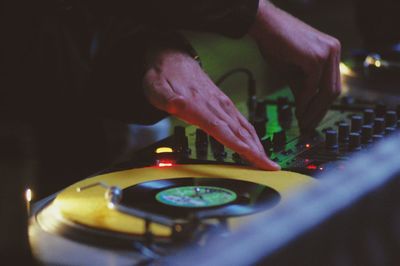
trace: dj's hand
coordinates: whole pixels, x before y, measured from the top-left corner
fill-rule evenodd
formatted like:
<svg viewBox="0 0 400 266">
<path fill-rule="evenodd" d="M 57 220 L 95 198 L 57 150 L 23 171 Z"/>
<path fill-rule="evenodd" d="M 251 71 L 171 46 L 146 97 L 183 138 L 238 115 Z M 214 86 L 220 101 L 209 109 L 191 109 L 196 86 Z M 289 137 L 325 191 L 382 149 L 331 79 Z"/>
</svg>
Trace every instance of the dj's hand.
<svg viewBox="0 0 400 266">
<path fill-rule="evenodd" d="M 256 41 L 262 54 L 269 63 L 286 75 L 295 98 L 296 106 L 296 114 L 301 130 L 311 130 L 315 128 L 325 115 L 330 105 L 341 92 L 341 85 L 339 68 L 341 48 L 339 41 L 307 25 L 265 0 L 260 0 L 258 12 L 256 16 L 256 20 L 249 33 Z"/>
<path fill-rule="evenodd" d="M 163 50 L 154 53 L 147 58 L 147 70 L 144 79 L 144 85 L 145 93 L 148 99 L 154 106 L 171 114 L 191 124 L 198 126 L 223 144 L 240 154 L 250 162 L 259 168 L 267 170 L 278 170 L 280 166 L 268 159 L 253 127 L 240 113 L 230 99 L 218 88 L 201 68 L 197 61 L 185 53 L 174 50 Z"/>
</svg>

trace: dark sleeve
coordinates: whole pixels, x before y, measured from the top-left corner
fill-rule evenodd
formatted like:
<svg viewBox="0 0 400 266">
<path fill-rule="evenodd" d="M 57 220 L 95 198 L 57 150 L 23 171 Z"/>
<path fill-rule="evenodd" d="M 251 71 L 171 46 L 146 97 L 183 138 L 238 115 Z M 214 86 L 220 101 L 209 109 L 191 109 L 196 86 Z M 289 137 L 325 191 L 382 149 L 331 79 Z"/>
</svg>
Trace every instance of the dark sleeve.
<svg viewBox="0 0 400 266">
<path fill-rule="evenodd" d="M 97 11 L 107 15 L 127 16 L 141 24 L 178 30 L 191 30 L 213 32 L 236 38 L 245 35 L 253 22 L 258 8 L 258 0 L 105 0 L 99 1 L 87 0 L 89 4 L 96 7 Z"/>
<path fill-rule="evenodd" d="M 144 94 L 142 82 L 145 70 L 144 56 L 149 49 L 172 48 L 190 54 L 193 58 L 196 52 L 180 33 L 160 31 L 155 29 L 143 28 L 138 28 L 123 36 L 122 39 L 115 38 L 111 35 L 104 41 L 99 53 L 94 61 L 90 84 L 86 92 L 87 105 L 92 107 L 94 113 L 98 116 L 129 123 L 148 124 L 153 124 L 169 115 L 150 104 Z"/>
</svg>

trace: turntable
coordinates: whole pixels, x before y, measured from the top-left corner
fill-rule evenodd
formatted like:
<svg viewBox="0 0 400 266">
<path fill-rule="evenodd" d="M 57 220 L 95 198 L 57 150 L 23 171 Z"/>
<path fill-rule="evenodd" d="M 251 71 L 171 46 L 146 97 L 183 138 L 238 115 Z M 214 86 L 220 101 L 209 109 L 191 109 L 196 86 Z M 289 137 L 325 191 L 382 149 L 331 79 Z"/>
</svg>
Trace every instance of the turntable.
<svg viewBox="0 0 400 266">
<path fill-rule="evenodd" d="M 41 262 L 68 265 L 107 265 L 111 264 L 130 265 L 147 262 L 169 254 L 184 246 L 191 245 L 204 246 L 211 235 L 224 237 L 255 218 L 284 203 L 289 197 L 293 190 L 316 183 L 315 179 L 300 174 L 285 171 L 273 172 L 262 171 L 243 166 L 226 165 L 182 164 L 163 167 L 156 166 L 131 169 L 103 174 L 85 179 L 38 203 L 32 212 L 30 230 L 30 238 L 34 254 Z"/>
</svg>

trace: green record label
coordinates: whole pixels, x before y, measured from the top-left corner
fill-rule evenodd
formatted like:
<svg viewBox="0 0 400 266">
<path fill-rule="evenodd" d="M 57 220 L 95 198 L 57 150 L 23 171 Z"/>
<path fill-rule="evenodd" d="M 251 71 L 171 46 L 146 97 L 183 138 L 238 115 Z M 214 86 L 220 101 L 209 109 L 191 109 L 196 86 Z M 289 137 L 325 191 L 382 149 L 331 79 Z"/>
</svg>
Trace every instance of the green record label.
<svg viewBox="0 0 400 266">
<path fill-rule="evenodd" d="M 181 187 L 171 188 L 162 191 L 156 194 L 156 200 L 164 204 L 180 207 L 194 208 L 213 207 L 223 205 L 234 201 L 237 197 L 236 193 L 230 190 L 224 188 L 208 186 L 183 186 Z"/>
</svg>

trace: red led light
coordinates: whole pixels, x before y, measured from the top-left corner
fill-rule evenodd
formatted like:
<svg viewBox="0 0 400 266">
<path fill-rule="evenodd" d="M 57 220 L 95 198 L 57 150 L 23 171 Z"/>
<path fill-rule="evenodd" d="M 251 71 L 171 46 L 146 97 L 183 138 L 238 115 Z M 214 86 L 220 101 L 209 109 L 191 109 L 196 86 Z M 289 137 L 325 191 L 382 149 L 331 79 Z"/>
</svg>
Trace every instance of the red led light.
<svg viewBox="0 0 400 266">
<path fill-rule="evenodd" d="M 308 149 L 311 148 L 311 144 L 307 144 L 304 146 Z"/>
<path fill-rule="evenodd" d="M 161 161 L 157 161 L 157 166 L 160 167 L 169 167 L 173 166 L 175 162 L 171 160 L 159 160 Z"/>
<path fill-rule="evenodd" d="M 319 167 L 315 166 L 317 165 L 311 164 L 307 166 L 307 169 L 311 170 L 315 170 Z"/>
</svg>

